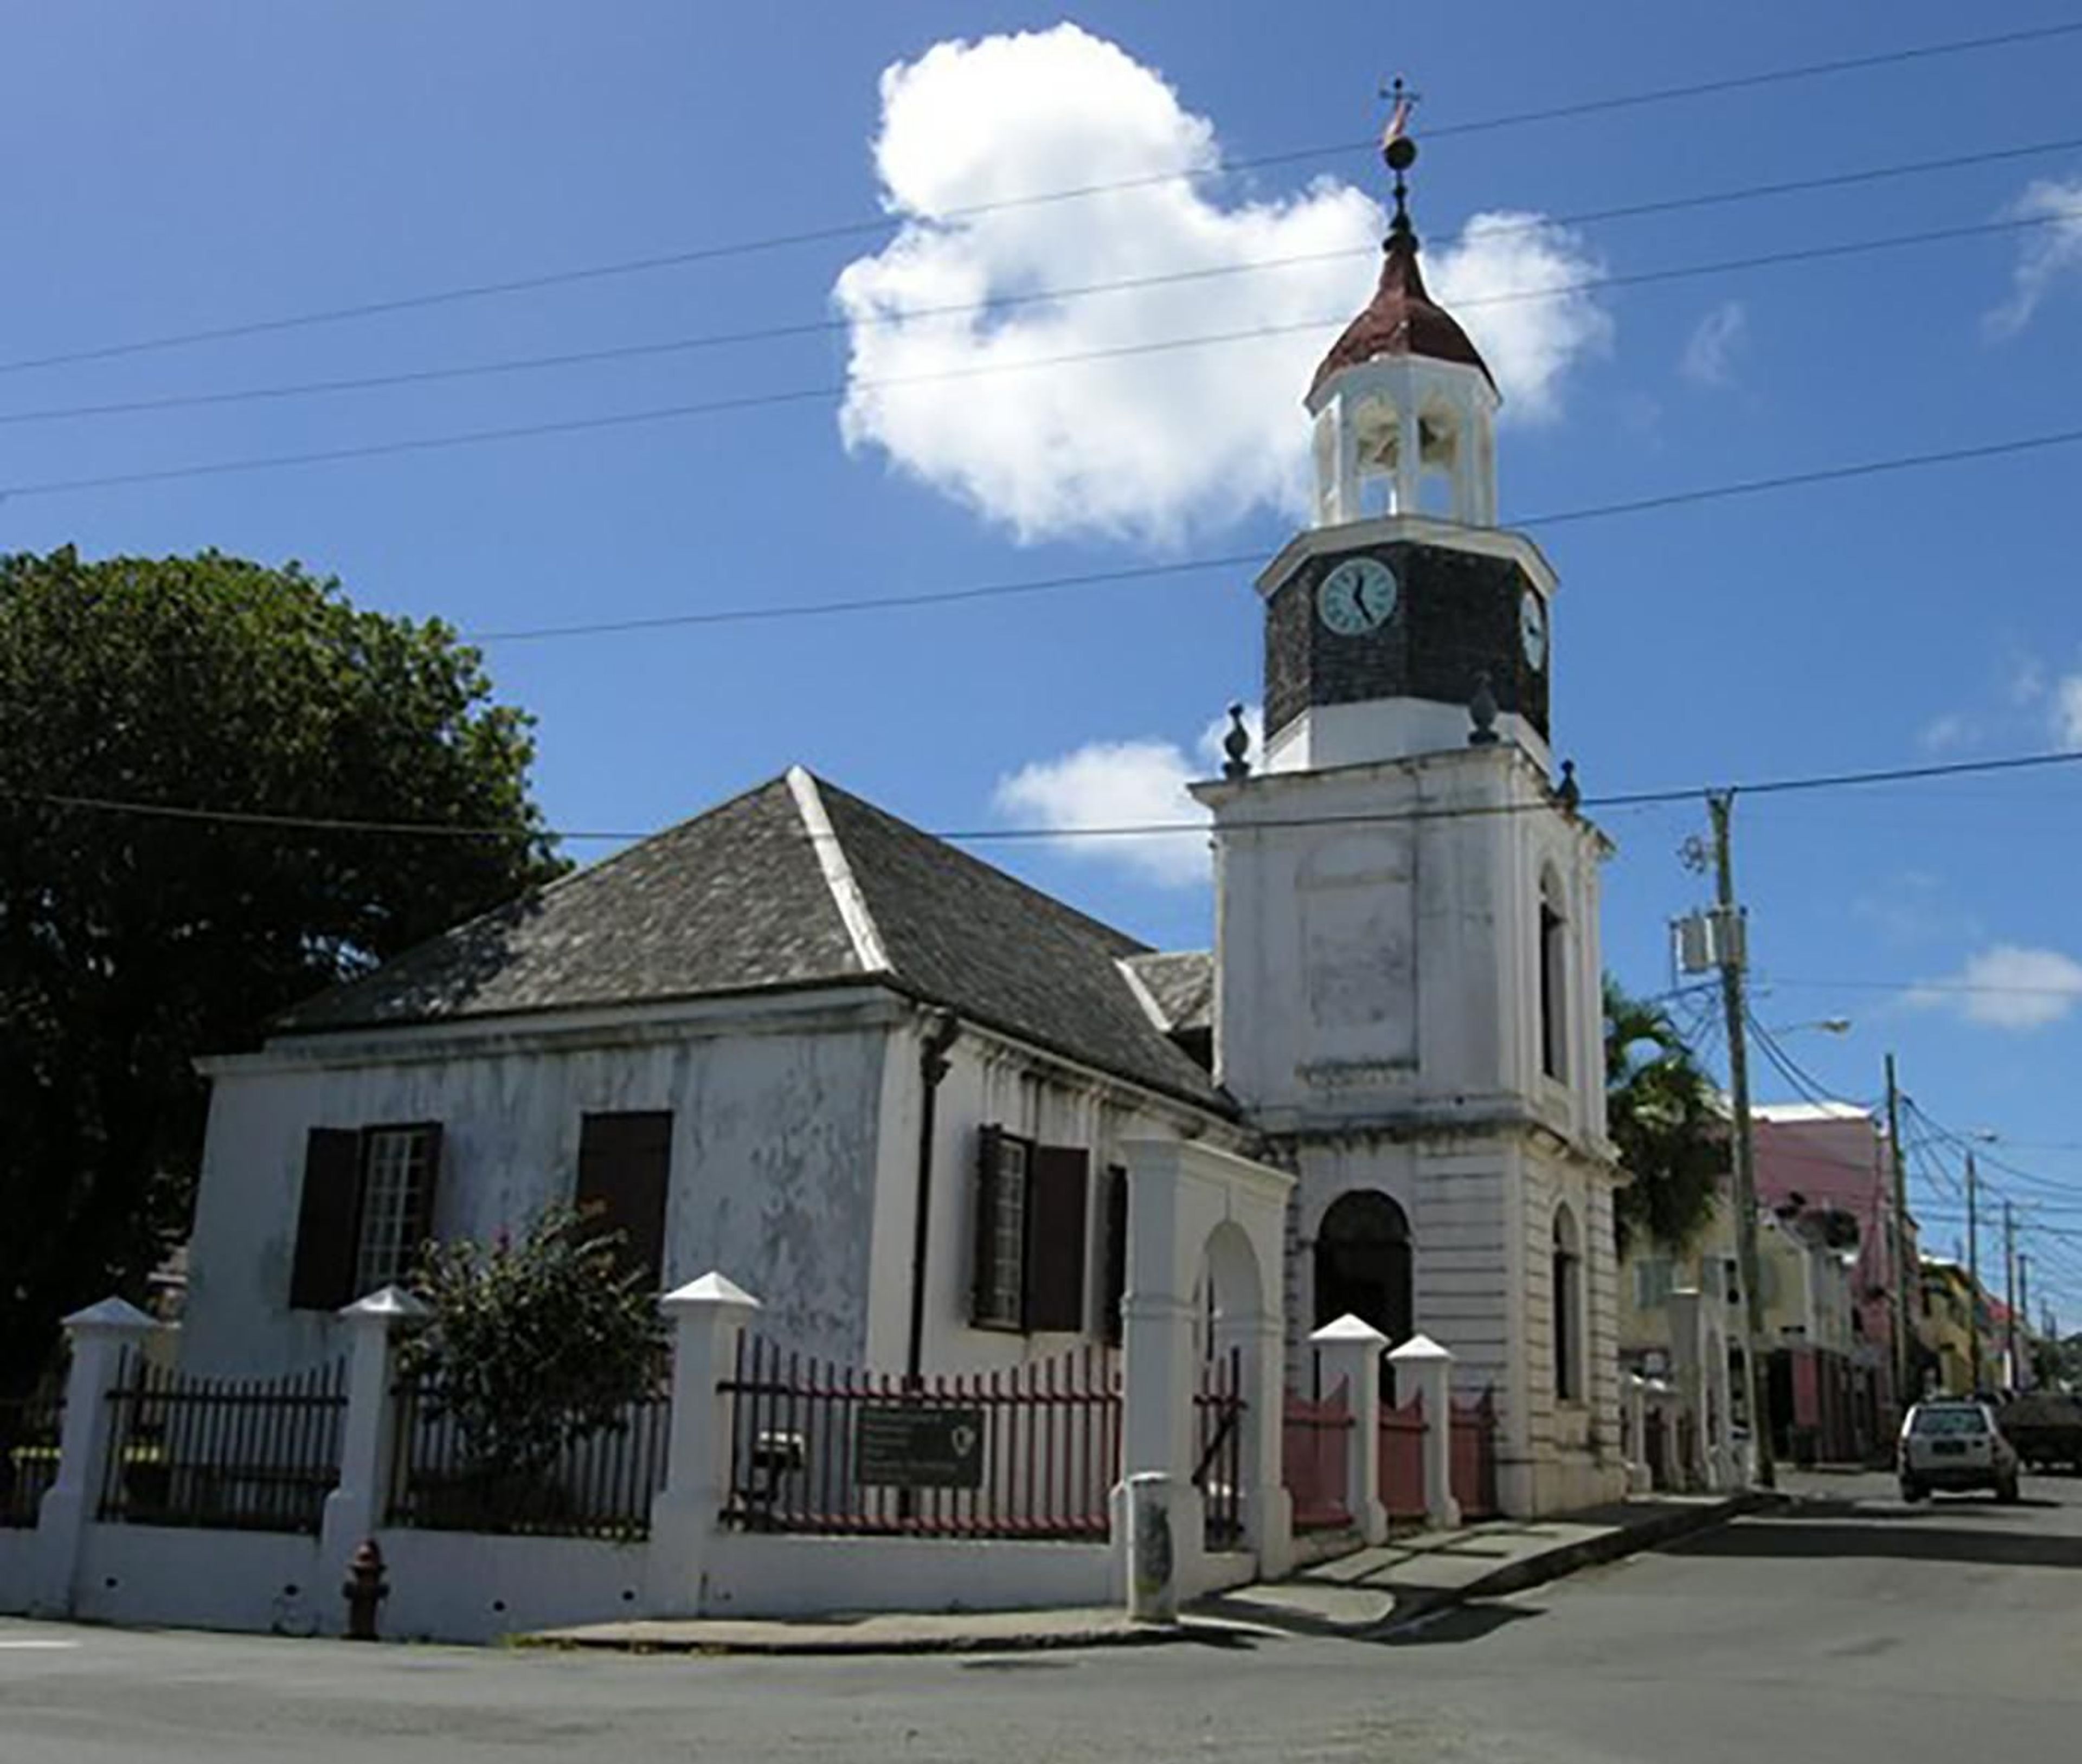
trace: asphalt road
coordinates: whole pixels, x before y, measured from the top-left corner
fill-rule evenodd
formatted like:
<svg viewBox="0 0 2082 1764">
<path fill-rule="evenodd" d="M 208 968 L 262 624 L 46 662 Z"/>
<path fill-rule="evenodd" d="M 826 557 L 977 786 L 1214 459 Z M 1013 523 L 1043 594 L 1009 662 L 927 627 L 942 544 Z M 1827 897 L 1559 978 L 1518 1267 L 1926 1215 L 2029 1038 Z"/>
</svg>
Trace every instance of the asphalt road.
<svg viewBox="0 0 2082 1764">
<path fill-rule="evenodd" d="M 1368 1764 L 2067 1764 L 2082 1748 L 2082 1482 L 2033 1478 L 2023 1506 L 2001 1509 L 1979 1497 L 1904 1509 L 1882 1478 L 1802 1483 L 1820 1499 L 1512 1599 L 1456 1614 L 1410 1637 L 1380 1644 L 1275 1638 L 1237 1644 L 963 1659 L 765 1661 L 577 1656 L 129 1632 L 0 1623 L 0 1764 L 268 1762 L 463 1764 L 491 1759 L 933 1761 L 1073 1764 L 1073 1761 L 1368 1760 Z"/>
</svg>

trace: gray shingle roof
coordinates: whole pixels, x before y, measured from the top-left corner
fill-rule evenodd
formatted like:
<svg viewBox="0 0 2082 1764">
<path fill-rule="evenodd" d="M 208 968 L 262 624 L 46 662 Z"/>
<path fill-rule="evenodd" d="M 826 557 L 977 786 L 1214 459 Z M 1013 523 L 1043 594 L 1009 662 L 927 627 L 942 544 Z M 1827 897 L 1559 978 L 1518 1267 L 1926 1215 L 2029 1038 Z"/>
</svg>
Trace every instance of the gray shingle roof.
<svg viewBox="0 0 2082 1764">
<path fill-rule="evenodd" d="M 1119 964 L 1154 958 L 1145 945 L 845 792 L 798 773 L 769 782 L 515 903 L 465 924 L 297 1008 L 276 1021 L 278 1033 L 300 1033 L 878 980 L 1086 1064 L 1226 1113 L 1233 1107 L 1203 1071 L 1153 1021 Z M 811 821 L 820 809 L 866 911 L 865 939 L 858 940 L 842 916 Z M 879 941 L 887 968 L 862 961 Z"/>
</svg>

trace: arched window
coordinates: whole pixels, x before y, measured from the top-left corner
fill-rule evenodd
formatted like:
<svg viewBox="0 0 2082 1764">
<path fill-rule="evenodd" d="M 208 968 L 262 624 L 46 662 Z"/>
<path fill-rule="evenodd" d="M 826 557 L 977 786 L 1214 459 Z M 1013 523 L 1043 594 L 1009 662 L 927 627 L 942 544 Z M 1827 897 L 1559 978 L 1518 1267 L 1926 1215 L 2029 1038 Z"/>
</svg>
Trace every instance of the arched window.
<svg viewBox="0 0 2082 1764">
<path fill-rule="evenodd" d="M 1330 1207 L 1319 1226 L 1314 1250 L 1314 1309 L 1317 1328 L 1348 1313 L 1358 1316 L 1399 1345 L 1414 1333 L 1414 1294 L 1410 1237 L 1407 1219 L 1401 1207 L 1386 1194 L 1372 1189 L 1355 1189 L 1342 1194 Z"/>
<path fill-rule="evenodd" d="M 1566 1205 L 1557 1205 L 1553 1216 L 1552 1282 L 1555 1394 L 1557 1403 L 1579 1403 L 1583 1400 L 1582 1298 L 1582 1259 L 1579 1234 L 1572 1213 Z"/>
<path fill-rule="evenodd" d="M 1567 1080 L 1568 966 L 1566 900 L 1558 875 L 1549 867 L 1541 878 L 1538 923 L 1538 992 L 1542 1072 L 1548 1077 L 1563 1083 Z"/>
</svg>

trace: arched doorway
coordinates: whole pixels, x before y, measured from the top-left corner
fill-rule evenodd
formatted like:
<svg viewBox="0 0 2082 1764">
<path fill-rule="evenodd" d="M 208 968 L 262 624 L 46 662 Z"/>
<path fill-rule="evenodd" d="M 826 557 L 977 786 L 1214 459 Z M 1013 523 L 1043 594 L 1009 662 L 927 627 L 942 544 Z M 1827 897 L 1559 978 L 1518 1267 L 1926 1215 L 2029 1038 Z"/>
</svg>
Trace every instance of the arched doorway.
<svg viewBox="0 0 2082 1764">
<path fill-rule="evenodd" d="M 1407 1218 L 1401 1207 L 1386 1194 L 1372 1189 L 1355 1189 L 1341 1195 L 1327 1210 L 1318 1228 L 1314 1247 L 1314 1326 L 1319 1328 L 1348 1313 L 1355 1316 L 1385 1335 L 1392 1345 L 1401 1345 L 1414 1333 L 1412 1248 Z"/>
</svg>

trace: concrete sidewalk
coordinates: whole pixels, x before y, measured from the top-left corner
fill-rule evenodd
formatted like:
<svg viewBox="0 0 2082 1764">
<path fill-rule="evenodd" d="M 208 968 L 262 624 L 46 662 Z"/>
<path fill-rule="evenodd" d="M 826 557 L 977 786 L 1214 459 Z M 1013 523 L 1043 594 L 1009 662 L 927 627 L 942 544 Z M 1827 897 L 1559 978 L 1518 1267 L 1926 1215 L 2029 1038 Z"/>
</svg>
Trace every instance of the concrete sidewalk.
<svg viewBox="0 0 2082 1764">
<path fill-rule="evenodd" d="M 1420 1533 L 1330 1560 L 1283 1581 L 1259 1584 L 1202 1602 L 1194 1608 L 1196 1617 L 1289 1633 L 1375 1637 L 1473 1601 L 1504 1596 L 1692 1535 L 1777 1502 L 1772 1494 L 1755 1491 L 1729 1496 L 1658 1496 L 1623 1501 L 1576 1514 L 1536 1521 L 1496 1521 L 1455 1530 Z"/>
<path fill-rule="evenodd" d="M 1186 1642 L 1234 1646 L 1283 1633 L 1374 1637 L 1473 1600 L 1502 1596 L 1706 1529 L 1772 1502 L 1768 1494 L 1662 1497 L 1630 1501 L 1557 1519 L 1484 1523 L 1455 1531 L 1422 1533 L 1334 1558 L 1280 1582 L 1260 1584 L 1199 1602 L 1175 1627 L 1134 1623 L 1116 1609 L 841 1615 L 807 1620 L 640 1619 L 549 1631 L 516 1638 L 524 1645 L 649 1652 L 772 1654 L 997 1652 Z"/>
</svg>

